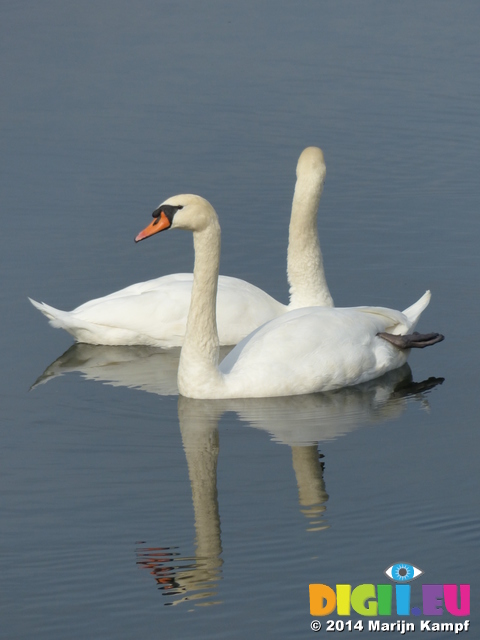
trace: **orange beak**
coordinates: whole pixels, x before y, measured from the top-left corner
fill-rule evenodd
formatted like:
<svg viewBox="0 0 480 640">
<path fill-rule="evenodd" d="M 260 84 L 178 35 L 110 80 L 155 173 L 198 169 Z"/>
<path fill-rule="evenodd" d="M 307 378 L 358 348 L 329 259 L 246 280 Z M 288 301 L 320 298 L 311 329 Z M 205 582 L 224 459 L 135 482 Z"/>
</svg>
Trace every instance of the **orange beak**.
<svg viewBox="0 0 480 640">
<path fill-rule="evenodd" d="M 155 217 L 151 224 L 150 224 L 135 237 L 135 242 L 138 242 L 159 232 L 169 228 L 172 224 L 163 211 L 162 210 L 159 217 Z"/>
</svg>

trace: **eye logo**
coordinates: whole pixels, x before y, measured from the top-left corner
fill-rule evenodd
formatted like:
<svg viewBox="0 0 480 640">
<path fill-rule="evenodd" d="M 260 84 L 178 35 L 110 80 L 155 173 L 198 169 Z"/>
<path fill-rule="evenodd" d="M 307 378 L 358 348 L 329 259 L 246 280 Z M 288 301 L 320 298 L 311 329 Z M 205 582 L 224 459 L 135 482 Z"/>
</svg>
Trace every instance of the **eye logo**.
<svg viewBox="0 0 480 640">
<path fill-rule="evenodd" d="M 384 571 L 385 575 L 395 582 L 402 583 L 410 582 L 412 580 L 418 577 L 424 573 L 423 571 L 413 565 L 406 563 L 399 562 L 394 564 L 389 567 Z"/>
</svg>

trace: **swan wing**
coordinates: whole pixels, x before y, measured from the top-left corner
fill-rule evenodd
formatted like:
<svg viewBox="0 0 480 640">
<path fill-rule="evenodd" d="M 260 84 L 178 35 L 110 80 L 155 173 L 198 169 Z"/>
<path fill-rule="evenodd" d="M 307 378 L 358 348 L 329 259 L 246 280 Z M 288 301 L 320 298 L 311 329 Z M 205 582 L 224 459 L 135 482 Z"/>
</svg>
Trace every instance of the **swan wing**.
<svg viewBox="0 0 480 640">
<path fill-rule="evenodd" d="M 91 300 L 70 312 L 62 311 L 48 305 L 31 300 L 32 304 L 48 317 L 53 326 L 65 329 L 79 342 L 109 345 L 146 345 L 164 347 L 181 346 L 184 338 L 193 278 L 192 274 L 173 274 L 132 285 L 103 297 Z M 218 293 L 217 310 L 220 344 L 225 345 L 235 344 L 259 326 L 284 312 L 287 308 L 257 287 L 239 279 L 220 275 Z"/>
<path fill-rule="evenodd" d="M 220 370 L 233 396 L 291 395 L 339 388 L 360 383 L 378 376 L 405 363 L 407 354 L 378 337 L 377 333 L 385 331 L 394 324 L 404 320 L 402 313 L 392 310 L 372 307 L 356 308 L 331 308 L 313 307 L 290 312 L 264 325 L 238 344 L 221 363 Z"/>
</svg>

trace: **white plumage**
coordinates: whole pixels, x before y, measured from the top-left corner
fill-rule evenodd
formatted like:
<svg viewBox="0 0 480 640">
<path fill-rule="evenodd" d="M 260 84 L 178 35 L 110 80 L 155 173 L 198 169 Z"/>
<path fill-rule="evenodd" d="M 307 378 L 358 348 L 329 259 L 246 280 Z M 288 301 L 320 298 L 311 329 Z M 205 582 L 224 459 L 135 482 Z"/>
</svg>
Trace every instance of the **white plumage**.
<svg viewBox="0 0 480 640">
<path fill-rule="evenodd" d="M 317 231 L 317 212 L 325 178 L 326 170 L 322 150 L 310 146 L 302 152 L 297 165 L 297 179 L 293 201 L 289 235 L 288 262 L 288 278 L 290 285 L 290 305 L 284 305 L 259 288 L 243 280 L 226 276 L 219 276 L 217 306 L 217 321 L 220 345 L 232 345 L 266 322 L 294 308 L 311 305 L 334 306 L 326 283 Z M 51 325 L 68 331 L 77 342 L 107 345 L 145 345 L 163 347 L 181 346 L 183 342 L 192 288 L 193 274 L 180 273 L 165 276 L 132 285 L 106 296 L 89 301 L 71 311 L 61 311 L 49 305 L 30 300 L 49 320 Z"/>
<path fill-rule="evenodd" d="M 409 350 L 400 349 L 376 335 L 381 332 L 399 335 L 411 332 L 430 299 L 430 292 L 426 292 L 416 303 L 403 312 L 379 307 L 336 308 L 308 307 L 287 312 L 262 326 L 246 337 L 218 364 L 218 336 L 216 326 L 216 297 L 220 250 L 220 229 L 216 213 L 210 203 L 197 195 L 179 195 L 169 199 L 158 208 L 156 220 L 137 236 L 137 241 L 168 228 L 181 228 L 193 231 L 195 252 L 194 280 L 186 333 L 179 364 L 178 385 L 181 394 L 192 398 L 232 398 L 295 395 L 329 390 L 365 382 L 403 365 L 407 359 Z"/>
</svg>

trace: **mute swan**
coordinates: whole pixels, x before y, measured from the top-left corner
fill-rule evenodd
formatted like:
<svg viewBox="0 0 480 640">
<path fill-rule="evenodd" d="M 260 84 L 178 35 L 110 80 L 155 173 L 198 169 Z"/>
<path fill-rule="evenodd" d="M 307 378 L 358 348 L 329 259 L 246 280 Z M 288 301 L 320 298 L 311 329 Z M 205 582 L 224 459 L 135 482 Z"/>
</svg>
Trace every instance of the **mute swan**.
<svg viewBox="0 0 480 640">
<path fill-rule="evenodd" d="M 292 206 L 289 236 L 287 270 L 290 287 L 290 304 L 285 306 L 257 287 L 243 280 L 226 276 L 219 276 L 217 308 L 217 322 L 220 345 L 234 345 L 259 326 L 293 308 L 316 305 L 333 307 L 333 302 L 325 280 L 322 257 L 317 232 L 317 211 L 325 179 L 326 169 L 322 151 L 316 147 L 309 147 L 301 153 L 297 166 L 297 179 Z M 182 346 L 190 301 L 193 274 L 182 274 L 169 275 L 132 285 L 104 297 L 92 300 L 69 312 L 58 310 L 46 304 L 30 300 L 50 321 L 51 326 L 65 329 L 80 343 L 111 345 L 144 345 L 160 347 Z"/>
<path fill-rule="evenodd" d="M 154 213 L 154 221 L 136 236 L 136 242 L 169 228 L 187 229 L 193 232 L 195 255 L 192 293 L 185 336 L 180 358 L 178 376 L 178 391 L 186 397 L 210 399 L 296 395 L 329 390 L 365 382 L 401 366 L 406 362 L 410 347 L 424 347 L 444 339 L 440 334 L 422 334 L 401 335 L 412 330 L 431 297 L 428 291 L 413 305 L 403 312 L 377 307 L 338 308 L 310 307 L 294 310 L 272 320 L 249 334 L 218 364 L 219 341 L 216 324 L 216 300 L 220 251 L 220 228 L 215 210 L 209 202 L 198 195 L 177 195 L 165 201 Z"/>
</svg>

